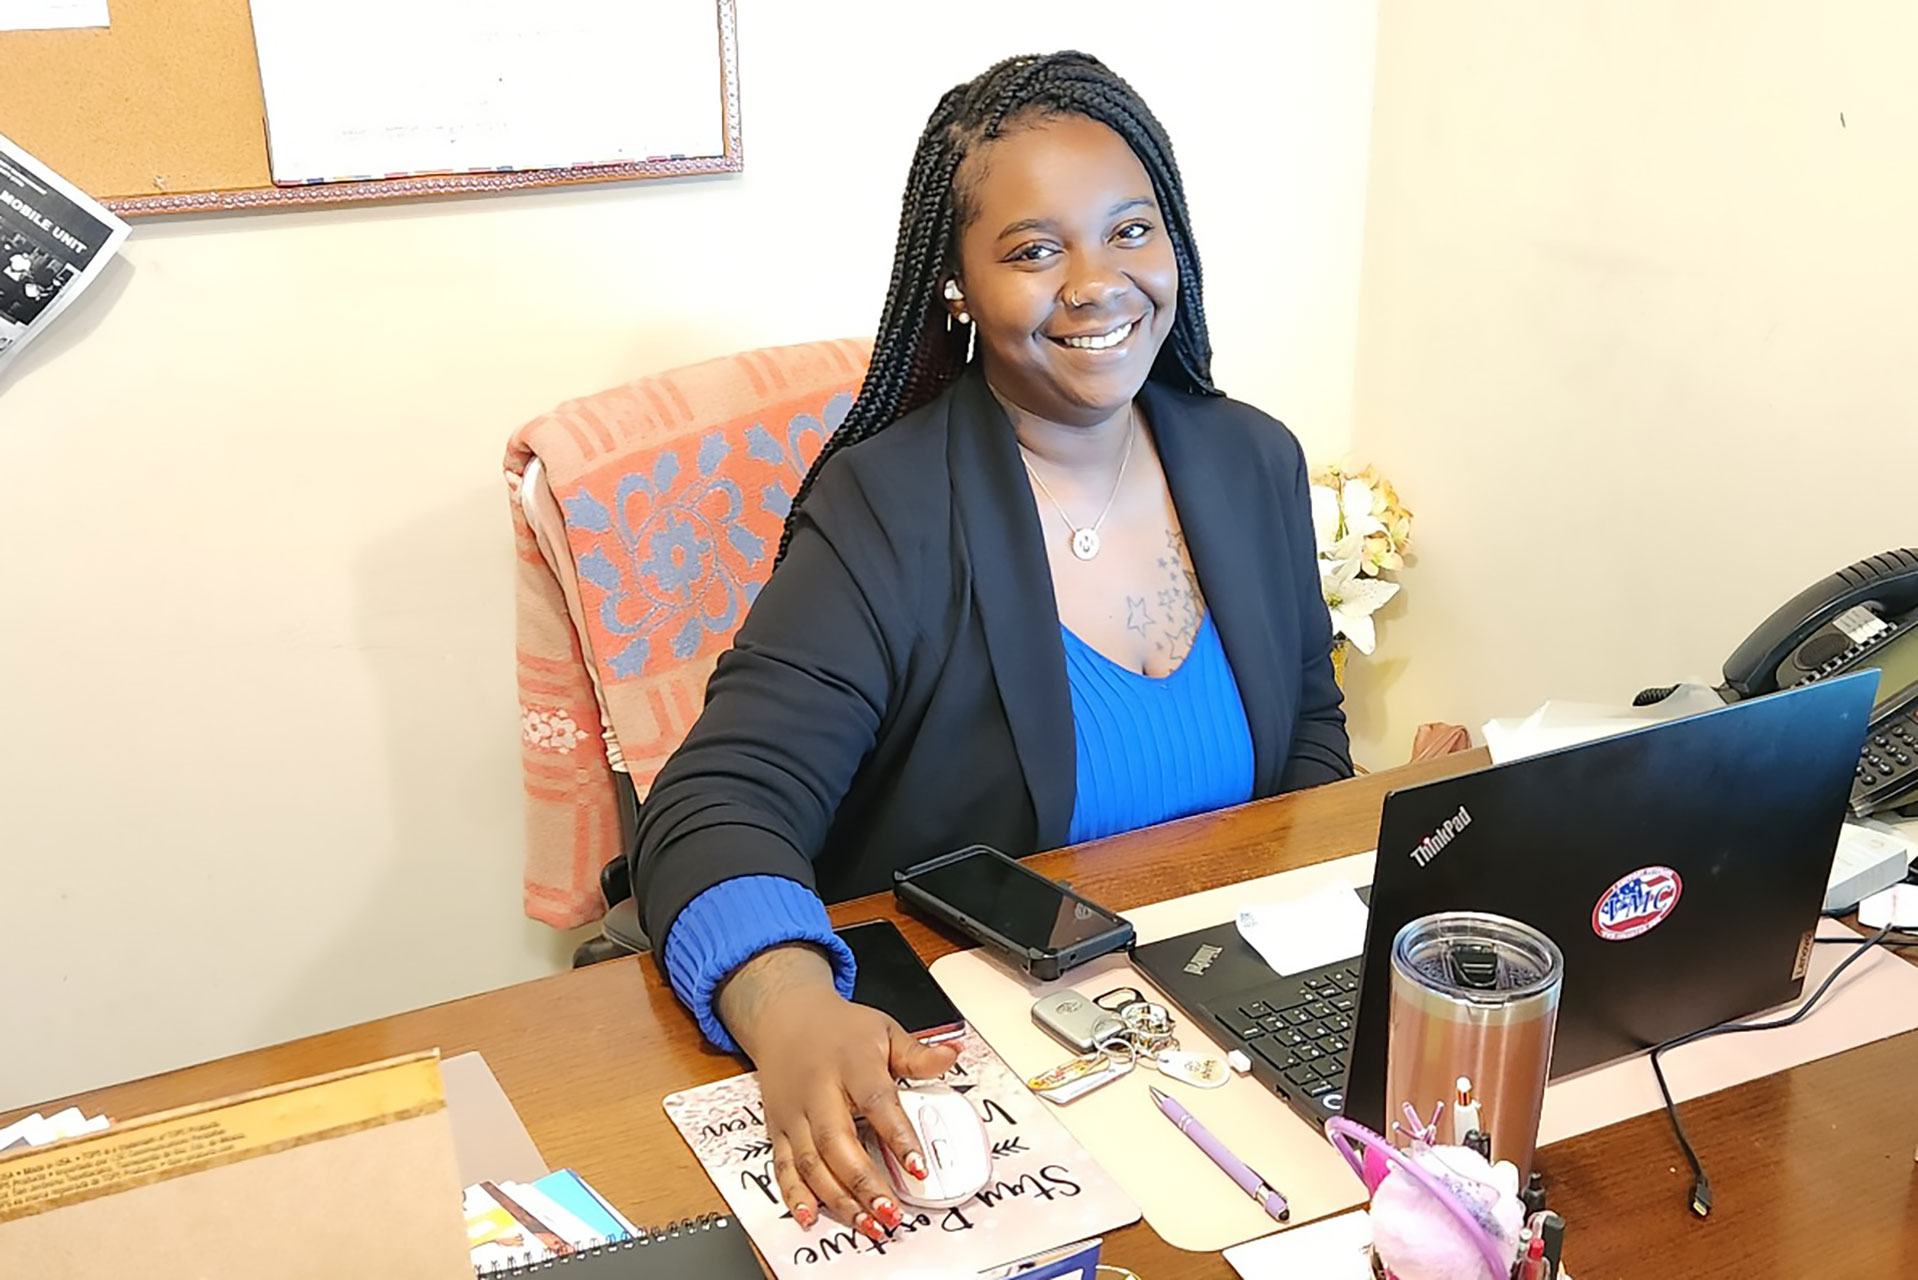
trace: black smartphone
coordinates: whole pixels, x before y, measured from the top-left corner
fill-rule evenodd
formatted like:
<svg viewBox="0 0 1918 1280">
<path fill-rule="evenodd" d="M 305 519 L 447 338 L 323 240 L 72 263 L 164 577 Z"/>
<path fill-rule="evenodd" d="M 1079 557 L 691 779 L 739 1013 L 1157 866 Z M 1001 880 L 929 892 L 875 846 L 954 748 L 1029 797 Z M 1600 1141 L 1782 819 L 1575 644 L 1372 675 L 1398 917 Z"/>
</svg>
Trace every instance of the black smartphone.
<svg viewBox="0 0 1918 1280">
<path fill-rule="evenodd" d="M 879 920 L 846 926 L 835 931 L 852 952 L 857 966 L 852 1001 L 875 1008 L 892 1016 L 907 1032 L 924 1043 L 937 1043 L 961 1036 L 967 1027 L 960 1012 L 938 985 L 898 928 L 891 921 Z"/>
<path fill-rule="evenodd" d="M 997 850 L 979 844 L 895 872 L 895 896 L 901 903 L 950 924 L 997 952 L 1036 979 L 1049 982 L 1080 963 L 1129 946 L 1135 934 L 1129 922 Z"/>
</svg>

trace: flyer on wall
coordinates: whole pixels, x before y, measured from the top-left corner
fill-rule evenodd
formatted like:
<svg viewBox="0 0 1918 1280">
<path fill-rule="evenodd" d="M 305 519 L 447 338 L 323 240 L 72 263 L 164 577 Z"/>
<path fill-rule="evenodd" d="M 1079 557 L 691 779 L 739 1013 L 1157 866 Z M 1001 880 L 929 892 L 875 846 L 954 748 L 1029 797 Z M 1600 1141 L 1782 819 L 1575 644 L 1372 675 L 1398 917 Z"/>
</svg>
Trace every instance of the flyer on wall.
<svg viewBox="0 0 1918 1280">
<path fill-rule="evenodd" d="M 130 231 L 124 222 L 0 134 L 0 370 L 32 339 L 47 328 L 98 276 Z"/>
</svg>

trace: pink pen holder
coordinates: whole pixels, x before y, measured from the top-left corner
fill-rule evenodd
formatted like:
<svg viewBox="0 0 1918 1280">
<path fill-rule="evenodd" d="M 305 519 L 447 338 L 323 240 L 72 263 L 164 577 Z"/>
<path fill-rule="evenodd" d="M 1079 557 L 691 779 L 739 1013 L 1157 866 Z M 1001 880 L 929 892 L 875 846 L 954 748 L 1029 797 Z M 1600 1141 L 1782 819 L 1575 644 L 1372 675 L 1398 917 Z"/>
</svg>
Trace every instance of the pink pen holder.
<svg viewBox="0 0 1918 1280">
<path fill-rule="evenodd" d="M 1479 1217 L 1441 1180 L 1375 1132 L 1339 1116 L 1327 1120 L 1325 1128 L 1330 1141 L 1365 1184 L 1369 1195 L 1377 1192 L 1386 1177 L 1403 1177 L 1423 1191 L 1483 1262 L 1485 1280 L 1510 1280 L 1513 1248 L 1486 1229 Z M 1395 1280 L 1374 1251 L 1373 1260 L 1375 1274 Z M 1376 1203 L 1374 1207 L 1374 1233 L 1379 1229 Z"/>
</svg>

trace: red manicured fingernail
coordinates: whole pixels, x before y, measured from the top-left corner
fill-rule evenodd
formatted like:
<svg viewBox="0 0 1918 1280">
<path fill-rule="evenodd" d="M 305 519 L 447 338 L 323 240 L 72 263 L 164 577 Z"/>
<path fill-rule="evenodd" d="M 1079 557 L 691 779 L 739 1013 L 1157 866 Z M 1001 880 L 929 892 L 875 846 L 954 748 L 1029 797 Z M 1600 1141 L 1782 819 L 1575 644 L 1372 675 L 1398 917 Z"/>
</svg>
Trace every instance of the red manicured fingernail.
<svg viewBox="0 0 1918 1280">
<path fill-rule="evenodd" d="M 876 1242 L 882 1242 L 886 1239 L 884 1230 L 870 1213 L 862 1212 L 855 1219 L 854 1225 L 857 1230 Z"/>
<path fill-rule="evenodd" d="M 817 1220 L 816 1212 L 808 1205 L 802 1203 L 794 1207 L 792 1215 L 796 1223 L 803 1229 L 810 1229 Z"/>
<path fill-rule="evenodd" d="M 874 1199 L 873 1212 L 887 1229 L 897 1229 L 904 1221 L 904 1215 L 897 1205 L 888 1198 L 882 1196 Z"/>
<path fill-rule="evenodd" d="M 927 1175 L 927 1170 L 921 1154 L 915 1151 L 908 1153 L 904 1161 L 904 1165 L 908 1173 L 914 1178 L 923 1180 Z"/>
</svg>

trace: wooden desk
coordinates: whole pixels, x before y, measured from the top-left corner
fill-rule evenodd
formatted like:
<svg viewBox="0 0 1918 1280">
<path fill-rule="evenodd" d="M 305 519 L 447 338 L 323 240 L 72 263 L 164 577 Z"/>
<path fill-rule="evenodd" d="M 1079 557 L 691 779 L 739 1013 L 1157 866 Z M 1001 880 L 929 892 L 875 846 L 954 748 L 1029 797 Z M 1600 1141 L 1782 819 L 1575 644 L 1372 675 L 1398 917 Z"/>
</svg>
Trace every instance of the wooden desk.
<svg viewBox="0 0 1918 1280">
<path fill-rule="evenodd" d="M 1918 1032 L 1912 1032 L 1687 1103 L 1684 1118 L 1712 1178 L 1716 1207 L 1709 1221 L 1696 1221 L 1686 1208 L 1690 1177 L 1662 1114 L 1651 1114 L 1548 1147 L 1539 1157 L 1557 1207 L 1572 1224 L 1567 1257 L 1578 1277 L 1885 1277 L 1918 1273 Z M 43 1112 L 71 1104 L 114 1117 L 127 1117 L 429 1047 L 483 1053 L 549 1162 L 575 1168 L 637 1222 L 656 1222 L 719 1209 L 723 1203 L 658 1106 L 665 1093 L 739 1072 L 741 1061 L 705 1048 L 649 958 L 604 964 L 45 1104 Z M 1036 867 L 1121 910 L 1372 848 L 1386 789 L 1482 765 L 1487 757 L 1478 751 L 1040 857 Z M 1149 1280 L 1232 1276 L 1221 1256 L 1176 1251 L 1142 1223 L 1111 1235 L 1106 1256 Z M 927 960 L 955 949 L 963 941 L 898 914 L 887 896 L 835 907 L 838 924 L 877 917 L 895 918 Z"/>
</svg>

